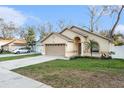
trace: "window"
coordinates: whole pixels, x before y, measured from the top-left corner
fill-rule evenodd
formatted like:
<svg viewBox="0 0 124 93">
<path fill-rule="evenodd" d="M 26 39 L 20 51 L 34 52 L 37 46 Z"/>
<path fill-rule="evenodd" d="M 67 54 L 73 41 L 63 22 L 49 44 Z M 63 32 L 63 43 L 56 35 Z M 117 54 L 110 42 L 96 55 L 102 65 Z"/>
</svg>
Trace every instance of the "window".
<svg viewBox="0 0 124 93">
<path fill-rule="evenodd" d="M 99 44 L 96 42 L 92 42 L 92 52 L 99 52 Z"/>
</svg>

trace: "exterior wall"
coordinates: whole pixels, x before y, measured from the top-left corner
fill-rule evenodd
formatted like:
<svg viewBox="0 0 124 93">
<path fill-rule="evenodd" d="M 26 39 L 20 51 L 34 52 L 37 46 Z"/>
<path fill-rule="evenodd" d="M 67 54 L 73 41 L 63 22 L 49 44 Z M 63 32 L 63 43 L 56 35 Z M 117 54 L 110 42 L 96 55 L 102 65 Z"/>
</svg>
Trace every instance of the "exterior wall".
<svg viewBox="0 0 124 93">
<path fill-rule="evenodd" d="M 42 50 L 41 54 L 44 55 L 46 54 L 45 49 L 45 45 L 41 45 L 41 52 Z"/>
<path fill-rule="evenodd" d="M 9 51 L 13 51 L 13 50 L 21 48 L 25 48 L 27 46 L 22 46 L 12 45 L 10 46 L 9 47 Z"/>
<path fill-rule="evenodd" d="M 67 43 L 67 41 L 63 39 L 62 39 L 59 37 L 53 34 L 51 36 L 44 41 L 43 42 L 42 44 L 56 44 L 63 43 Z"/>
<path fill-rule="evenodd" d="M 84 56 L 84 43 L 82 41 L 81 46 L 81 56 Z"/>
<path fill-rule="evenodd" d="M 61 33 L 62 34 L 74 40 L 75 37 L 79 37 L 81 40 L 81 42 L 84 42 L 85 41 L 85 37 L 84 37 L 81 35 L 75 33 L 69 30 L 67 30 Z"/>
<path fill-rule="evenodd" d="M 74 47 L 74 43 L 70 42 L 69 41 L 65 47 L 65 57 L 71 57 L 76 55 L 77 53 Z"/>
<path fill-rule="evenodd" d="M 45 52 L 46 48 L 45 50 L 45 44 L 67 44 L 67 41 L 63 39 L 62 39 L 59 37 L 53 34 L 51 36 L 44 41 L 43 41 L 41 45 L 42 47 L 42 49 L 41 50 L 43 55 L 46 55 L 46 50 Z M 66 47 L 66 46 L 65 45 L 65 47 Z"/>
<path fill-rule="evenodd" d="M 3 47 L 4 50 L 9 51 L 9 46 L 7 45 Z"/>
<path fill-rule="evenodd" d="M 79 37 L 81 40 L 81 56 L 91 56 L 91 54 L 88 50 L 88 52 L 85 52 L 84 42 L 87 41 L 92 40 L 96 41 L 99 45 L 99 51 L 102 52 L 109 52 L 110 48 L 110 44 L 112 44 L 107 40 L 102 38 L 86 32 L 75 28 L 73 28 L 73 30 L 77 30 L 77 31 L 85 33 L 83 34 L 89 36 L 86 38 L 81 35 L 80 35 L 69 30 L 67 30 L 61 33 L 62 34 L 74 40 L 75 37 Z M 68 57 L 77 56 L 78 54 L 77 46 L 75 45 L 74 41 L 72 42 L 68 42 L 65 40 L 53 34 L 54 35 L 52 35 L 44 41 L 43 41 L 41 46 L 43 46 L 42 49 L 44 55 L 46 54 L 45 51 L 45 44 L 58 44 L 62 43 L 60 44 L 65 44 L 65 57 Z M 100 53 L 93 53 L 93 56 L 100 56 Z"/>
<path fill-rule="evenodd" d="M 66 51 L 64 52 L 66 52 L 65 56 L 68 57 L 78 56 L 78 52 L 77 47 L 75 44 L 75 43 L 68 42 L 66 47 Z M 84 50 L 83 52 L 84 48 L 84 44 L 82 43 L 81 43 L 81 56 L 84 56 Z"/>
<path fill-rule="evenodd" d="M 95 35 L 88 33 L 84 31 L 82 32 L 86 35 L 88 35 L 88 40 L 92 40 L 96 41 L 99 45 L 100 49 L 100 52 L 105 51 L 105 52 L 109 52 L 110 48 L 110 42 L 109 41 Z M 75 28 L 71 29 L 74 30 L 76 30 L 81 32 L 83 31 Z"/>
<path fill-rule="evenodd" d="M 26 46 L 19 46 L 11 44 L 8 45 L 4 46 L 3 49 L 11 52 L 12 51 L 16 49 L 23 48 Z"/>
<path fill-rule="evenodd" d="M 84 54 L 83 51 L 84 53 L 84 41 L 87 39 L 81 35 L 75 33 L 69 30 L 65 30 L 67 31 L 62 32 L 62 34 L 74 40 L 75 37 L 79 37 L 81 40 L 81 56 L 85 55 Z M 77 56 L 78 54 L 77 46 L 76 46 L 74 42 L 72 43 L 68 43 L 67 46 L 67 51 L 66 56 L 70 57 L 71 56 Z"/>
</svg>

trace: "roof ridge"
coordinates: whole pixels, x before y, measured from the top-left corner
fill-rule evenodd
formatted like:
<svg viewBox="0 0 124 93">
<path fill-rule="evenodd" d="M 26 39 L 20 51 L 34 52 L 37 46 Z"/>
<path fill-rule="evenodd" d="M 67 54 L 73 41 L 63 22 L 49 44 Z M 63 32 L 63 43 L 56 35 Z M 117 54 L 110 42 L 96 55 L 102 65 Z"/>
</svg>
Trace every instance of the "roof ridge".
<svg viewBox="0 0 124 93">
<path fill-rule="evenodd" d="M 9 42 L 1 46 L 5 46 L 15 41 L 13 40 Z"/>
<path fill-rule="evenodd" d="M 64 39 L 68 41 L 72 41 L 73 40 L 61 34 L 56 32 L 53 32 L 47 36 L 43 39 L 40 41 L 42 42 L 52 35 L 53 34 L 60 36 L 59 37 Z"/>
</svg>

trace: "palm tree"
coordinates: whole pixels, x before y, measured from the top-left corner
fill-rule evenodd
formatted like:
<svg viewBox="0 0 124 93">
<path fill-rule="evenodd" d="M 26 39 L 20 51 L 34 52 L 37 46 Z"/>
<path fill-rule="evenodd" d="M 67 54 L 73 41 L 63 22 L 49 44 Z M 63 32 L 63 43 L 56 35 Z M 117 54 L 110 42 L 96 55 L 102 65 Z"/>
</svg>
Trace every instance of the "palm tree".
<svg viewBox="0 0 124 93">
<path fill-rule="evenodd" d="M 93 48 L 98 48 L 98 45 L 95 41 L 91 40 L 88 42 L 83 43 L 85 44 L 86 49 L 90 49 L 91 56 L 92 56 Z"/>
</svg>

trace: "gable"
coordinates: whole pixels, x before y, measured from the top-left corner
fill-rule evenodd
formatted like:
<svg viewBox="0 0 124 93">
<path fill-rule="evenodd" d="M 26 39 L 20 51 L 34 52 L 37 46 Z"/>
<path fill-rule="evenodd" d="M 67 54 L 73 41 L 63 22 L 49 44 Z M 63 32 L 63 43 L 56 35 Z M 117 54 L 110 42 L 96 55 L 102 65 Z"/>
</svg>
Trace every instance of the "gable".
<svg viewBox="0 0 124 93">
<path fill-rule="evenodd" d="M 70 29 L 74 30 L 78 32 L 81 32 L 89 36 L 93 36 L 101 38 L 106 40 L 111 41 L 111 40 L 98 34 L 84 30 L 84 29 L 74 26 L 73 25 Z"/>
<path fill-rule="evenodd" d="M 72 27 L 74 28 L 67 29 L 61 32 L 60 33 L 64 35 L 70 37 L 68 38 L 74 39 L 76 37 L 80 37 L 81 38 L 81 42 L 83 42 L 91 40 L 96 41 L 99 45 L 101 50 L 106 51 L 107 50 L 108 52 L 110 47 L 111 41 L 110 40 L 106 38 L 101 36 L 94 33 L 88 32 L 78 28 Z"/>
<path fill-rule="evenodd" d="M 55 44 L 62 43 L 66 43 L 68 41 L 64 39 L 53 33 L 51 34 L 45 38 L 45 39 L 41 41 L 43 44 L 54 44 L 57 43 Z"/>
<path fill-rule="evenodd" d="M 110 40 L 106 38 L 93 33 L 88 32 L 77 28 L 70 28 L 76 31 L 82 32 L 83 33 L 87 35 L 87 37 L 88 35 L 87 40 L 91 40 L 96 41 L 99 45 L 101 50 L 106 51 L 107 50 L 108 52 L 110 47 L 111 41 Z"/>
<path fill-rule="evenodd" d="M 73 41 L 75 37 L 80 37 L 82 41 L 87 37 L 85 34 L 69 29 L 67 29 L 59 33 L 70 38 L 71 38 Z"/>
</svg>

